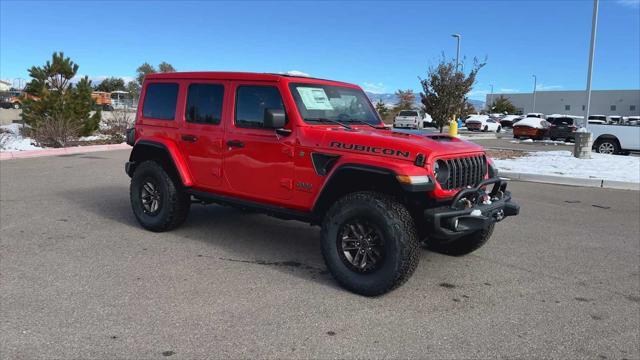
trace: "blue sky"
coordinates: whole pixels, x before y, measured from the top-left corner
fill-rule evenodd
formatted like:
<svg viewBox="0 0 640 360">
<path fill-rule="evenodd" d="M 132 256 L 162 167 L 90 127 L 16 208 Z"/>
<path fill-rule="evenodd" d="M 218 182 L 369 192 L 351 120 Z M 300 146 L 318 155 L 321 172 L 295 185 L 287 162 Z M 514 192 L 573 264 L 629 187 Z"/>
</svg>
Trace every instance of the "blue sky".
<svg viewBox="0 0 640 360">
<path fill-rule="evenodd" d="M 425 77 L 428 67 L 437 63 L 443 53 L 450 58 L 455 57 L 455 41 L 451 33 L 462 33 L 462 55 L 469 61 L 475 56 L 488 59 L 487 65 L 481 72 L 470 98 L 483 100 L 493 83 L 495 92 L 507 91 L 528 92 L 532 89 L 532 74 L 537 74 L 539 90 L 585 89 L 592 7 L 592 0 L 536 1 L 312 2 L 223 2 L 149 1 L 135 2 L 113 1 L 35 2 L 2 0 L 0 4 L 0 79 L 28 78 L 27 68 L 43 64 L 54 51 L 62 50 L 80 65 L 79 73 L 97 80 L 106 76 L 134 77 L 137 66 L 146 61 L 155 64 L 166 60 L 179 70 L 217 70 L 271 72 L 297 70 L 319 77 L 356 83 L 373 92 L 393 92 L 398 88 L 420 90 L 417 76 Z M 593 85 L 594 89 L 623 89 L 640 88 L 640 0 L 601 0 Z"/>
</svg>

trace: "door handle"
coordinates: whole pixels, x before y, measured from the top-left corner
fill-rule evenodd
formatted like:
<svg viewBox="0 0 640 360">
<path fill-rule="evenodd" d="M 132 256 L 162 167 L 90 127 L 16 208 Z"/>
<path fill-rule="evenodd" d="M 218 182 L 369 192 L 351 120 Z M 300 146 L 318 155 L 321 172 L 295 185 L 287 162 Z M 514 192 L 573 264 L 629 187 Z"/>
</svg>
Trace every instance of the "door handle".
<svg viewBox="0 0 640 360">
<path fill-rule="evenodd" d="M 181 136 L 181 139 L 184 141 L 191 142 L 195 142 L 197 141 L 197 137 L 195 135 L 191 135 L 185 134 Z"/>
<path fill-rule="evenodd" d="M 230 140 L 225 144 L 230 147 L 236 147 L 240 148 L 244 147 L 244 143 L 238 140 Z"/>
</svg>

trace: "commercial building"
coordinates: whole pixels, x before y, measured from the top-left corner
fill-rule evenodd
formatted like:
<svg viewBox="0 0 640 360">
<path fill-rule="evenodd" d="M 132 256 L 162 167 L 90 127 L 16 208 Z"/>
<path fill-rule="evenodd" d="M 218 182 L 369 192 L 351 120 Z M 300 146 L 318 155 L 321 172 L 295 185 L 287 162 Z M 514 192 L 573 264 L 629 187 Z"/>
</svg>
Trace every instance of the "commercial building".
<svg viewBox="0 0 640 360">
<path fill-rule="evenodd" d="M 490 104 L 501 96 L 507 98 L 518 110 L 524 114 L 531 112 L 538 112 L 546 114 L 567 114 L 579 116 L 584 116 L 586 101 L 586 91 L 537 91 L 535 95 L 535 110 L 533 107 L 533 93 L 496 93 L 487 95 L 485 103 Z M 640 90 L 593 90 L 591 96 L 591 101 L 590 114 L 630 116 L 638 116 L 640 113 Z"/>
</svg>

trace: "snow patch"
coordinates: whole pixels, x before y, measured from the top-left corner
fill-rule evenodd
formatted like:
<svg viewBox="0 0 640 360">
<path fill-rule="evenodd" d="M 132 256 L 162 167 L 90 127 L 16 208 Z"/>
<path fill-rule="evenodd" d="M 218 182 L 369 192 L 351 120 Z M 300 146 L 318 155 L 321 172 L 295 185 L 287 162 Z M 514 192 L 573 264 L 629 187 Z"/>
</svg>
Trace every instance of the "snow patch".
<svg viewBox="0 0 640 360">
<path fill-rule="evenodd" d="M 30 138 L 22 136 L 20 130 L 23 126 L 21 124 L 12 124 L 0 126 L 0 152 L 11 151 L 37 150 L 43 148 L 34 145 L 35 142 Z"/>
<path fill-rule="evenodd" d="M 499 170 L 510 172 L 545 175 L 573 177 L 573 178 L 596 179 L 631 182 L 640 183 L 640 157 L 613 155 L 608 155 L 596 153 L 591 153 L 592 159 L 576 159 L 570 151 L 542 151 L 531 153 L 527 156 L 511 159 L 493 159 Z"/>
<path fill-rule="evenodd" d="M 78 140 L 81 141 L 91 141 L 102 140 L 106 140 L 110 138 L 108 135 L 102 134 L 98 134 L 96 135 L 87 136 L 79 137 Z"/>
</svg>

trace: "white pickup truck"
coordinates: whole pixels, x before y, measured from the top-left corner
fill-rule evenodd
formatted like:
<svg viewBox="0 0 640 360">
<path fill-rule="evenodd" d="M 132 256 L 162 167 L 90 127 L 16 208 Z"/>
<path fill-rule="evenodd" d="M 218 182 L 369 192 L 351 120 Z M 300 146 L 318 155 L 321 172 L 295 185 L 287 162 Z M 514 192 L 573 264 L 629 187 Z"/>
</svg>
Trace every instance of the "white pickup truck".
<svg viewBox="0 0 640 360">
<path fill-rule="evenodd" d="M 593 135 L 593 147 L 596 152 L 606 154 L 628 154 L 629 151 L 640 151 L 640 125 L 621 125 L 589 124 L 588 129 Z"/>
</svg>

